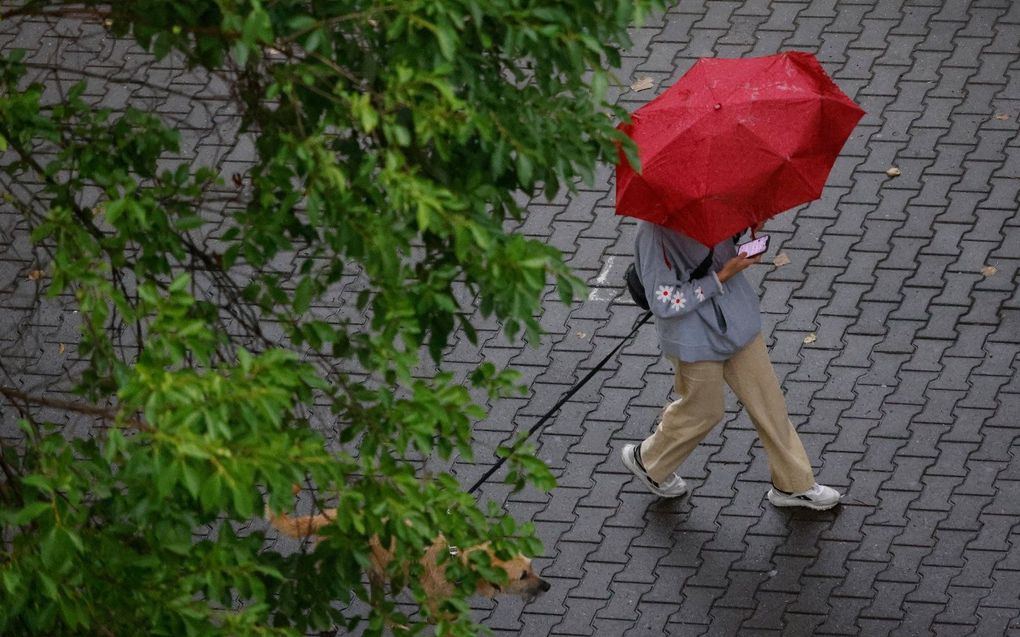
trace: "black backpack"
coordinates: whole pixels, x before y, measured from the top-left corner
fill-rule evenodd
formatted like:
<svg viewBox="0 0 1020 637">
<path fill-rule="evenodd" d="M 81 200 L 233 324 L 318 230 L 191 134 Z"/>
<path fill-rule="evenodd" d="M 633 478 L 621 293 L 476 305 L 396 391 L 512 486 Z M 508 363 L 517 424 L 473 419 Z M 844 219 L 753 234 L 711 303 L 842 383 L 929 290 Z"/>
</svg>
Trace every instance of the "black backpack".
<svg viewBox="0 0 1020 637">
<path fill-rule="evenodd" d="M 633 262 L 628 265 L 624 275 L 624 279 L 628 290 L 635 304 L 646 311 L 650 309 L 649 304 L 645 295 L 644 288 Z"/>
</svg>

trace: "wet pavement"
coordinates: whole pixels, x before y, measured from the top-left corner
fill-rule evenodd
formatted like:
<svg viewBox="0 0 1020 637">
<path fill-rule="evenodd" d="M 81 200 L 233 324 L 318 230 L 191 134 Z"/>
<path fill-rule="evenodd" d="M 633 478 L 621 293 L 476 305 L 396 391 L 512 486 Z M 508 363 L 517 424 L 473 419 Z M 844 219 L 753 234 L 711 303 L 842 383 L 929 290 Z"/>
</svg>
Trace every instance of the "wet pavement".
<svg viewBox="0 0 1020 637">
<path fill-rule="evenodd" d="M 556 469 L 561 485 L 549 494 L 508 495 L 497 487 L 485 488 L 520 519 L 533 519 L 547 550 L 537 562 L 554 589 L 526 608 L 508 601 L 478 609 L 479 618 L 499 635 L 1020 635 L 1020 300 L 1016 289 L 1020 258 L 1020 123 L 1020 3 L 998 2 L 682 2 L 632 33 L 635 44 L 625 59 L 619 103 L 634 111 L 680 77 L 699 56 L 752 56 L 798 49 L 814 53 L 839 86 L 867 111 L 834 167 L 823 199 L 769 221 L 772 244 L 766 262 L 783 253 L 789 264 L 760 266 L 752 276 L 761 291 L 767 341 L 792 415 L 814 464 L 817 480 L 846 492 L 844 504 L 829 512 L 779 510 L 763 499 L 770 484 L 765 457 L 748 418 L 729 393 L 727 417 L 679 471 L 694 487 L 688 499 L 661 501 L 644 491 L 620 463 L 618 449 L 647 435 L 670 397 L 672 371 L 658 354 L 653 326 L 648 326 L 562 410 L 540 437 L 540 455 Z M 549 238 L 592 285 L 591 299 L 543 321 L 550 333 L 541 348 L 512 354 L 508 360 L 532 371 L 532 396 L 489 420 L 511 417 L 524 430 L 625 335 L 639 314 L 620 284 L 632 255 L 633 221 L 614 218 L 612 172 L 606 170 L 594 187 L 552 203 L 533 201 L 523 232 Z M 641 92 L 627 88 L 646 77 L 654 86 Z M 482 353 L 503 345 L 496 337 Z"/>
</svg>

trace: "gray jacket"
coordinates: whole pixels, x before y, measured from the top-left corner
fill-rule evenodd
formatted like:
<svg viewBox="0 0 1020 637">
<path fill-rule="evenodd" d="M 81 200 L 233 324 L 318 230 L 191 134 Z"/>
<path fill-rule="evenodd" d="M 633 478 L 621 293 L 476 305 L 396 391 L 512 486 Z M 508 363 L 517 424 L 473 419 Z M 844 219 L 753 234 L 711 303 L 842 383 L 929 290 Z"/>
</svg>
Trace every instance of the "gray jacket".
<svg viewBox="0 0 1020 637">
<path fill-rule="evenodd" d="M 758 295 L 741 272 L 722 284 L 715 272 L 737 254 L 733 240 L 727 239 L 715 246 L 712 264 L 707 274 L 699 279 L 689 280 L 690 274 L 707 256 L 708 248 L 683 234 L 649 222 L 639 221 L 636 239 L 635 263 L 656 322 L 662 354 L 688 362 L 707 360 L 726 360 L 748 343 L 762 330 Z"/>
</svg>

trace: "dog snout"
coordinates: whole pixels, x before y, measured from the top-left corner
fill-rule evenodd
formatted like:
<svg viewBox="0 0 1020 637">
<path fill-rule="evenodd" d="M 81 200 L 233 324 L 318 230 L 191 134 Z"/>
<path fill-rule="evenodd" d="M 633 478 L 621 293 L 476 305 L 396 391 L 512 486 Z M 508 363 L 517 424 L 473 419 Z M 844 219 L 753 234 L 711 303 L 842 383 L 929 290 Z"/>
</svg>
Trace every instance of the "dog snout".
<svg viewBox="0 0 1020 637">
<path fill-rule="evenodd" d="M 544 592 L 550 590 L 551 586 L 549 582 L 539 577 L 539 591 Z"/>
</svg>

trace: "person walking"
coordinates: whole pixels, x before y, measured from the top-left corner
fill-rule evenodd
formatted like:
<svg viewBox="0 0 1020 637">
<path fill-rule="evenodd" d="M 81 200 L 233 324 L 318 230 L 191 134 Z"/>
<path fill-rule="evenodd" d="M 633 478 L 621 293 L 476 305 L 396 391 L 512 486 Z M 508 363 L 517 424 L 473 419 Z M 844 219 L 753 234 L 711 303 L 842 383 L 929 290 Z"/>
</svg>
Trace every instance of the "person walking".
<svg viewBox="0 0 1020 637">
<path fill-rule="evenodd" d="M 639 444 L 626 444 L 621 451 L 623 463 L 650 492 L 661 497 L 678 497 L 688 492 L 687 483 L 675 471 L 725 415 L 724 382 L 729 385 L 748 412 L 767 455 L 773 485 L 766 496 L 775 507 L 799 506 L 819 510 L 829 509 L 839 503 L 841 496 L 835 489 L 816 483 L 802 442 L 788 416 L 785 399 L 765 347 L 758 296 L 742 272 L 762 259 L 738 254 L 734 241 L 727 239 L 709 249 L 682 233 L 645 221 L 638 221 L 634 262 L 655 320 L 661 350 L 674 367 L 677 399 L 665 407 L 655 431 Z"/>
</svg>

